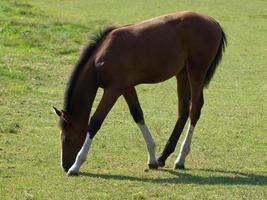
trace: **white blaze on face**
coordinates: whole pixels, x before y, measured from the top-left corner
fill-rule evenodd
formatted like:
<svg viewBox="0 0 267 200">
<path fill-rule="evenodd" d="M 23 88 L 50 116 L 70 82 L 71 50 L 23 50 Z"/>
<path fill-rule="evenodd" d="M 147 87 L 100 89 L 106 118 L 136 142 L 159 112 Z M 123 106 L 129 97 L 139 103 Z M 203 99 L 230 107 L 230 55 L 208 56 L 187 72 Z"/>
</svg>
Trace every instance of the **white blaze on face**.
<svg viewBox="0 0 267 200">
<path fill-rule="evenodd" d="M 61 149 L 61 155 L 60 159 L 61 167 L 63 167 L 63 155 L 62 146 Z M 61 130 L 60 133 L 60 137 L 61 139 L 62 132 Z"/>
</svg>

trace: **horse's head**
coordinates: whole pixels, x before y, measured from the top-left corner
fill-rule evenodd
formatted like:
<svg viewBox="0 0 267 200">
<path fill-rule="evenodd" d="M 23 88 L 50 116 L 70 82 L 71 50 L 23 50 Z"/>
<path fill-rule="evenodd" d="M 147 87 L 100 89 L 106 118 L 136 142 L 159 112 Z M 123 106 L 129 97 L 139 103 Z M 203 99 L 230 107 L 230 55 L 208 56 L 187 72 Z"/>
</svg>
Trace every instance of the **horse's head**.
<svg viewBox="0 0 267 200">
<path fill-rule="evenodd" d="M 74 164 L 75 160 L 76 157 L 83 144 L 85 132 L 84 128 L 83 128 L 73 119 L 71 117 L 68 113 L 62 110 L 60 111 L 54 107 L 55 112 L 59 117 L 60 136 L 61 144 L 61 164 L 65 171 L 69 171 L 67 170 Z"/>
</svg>

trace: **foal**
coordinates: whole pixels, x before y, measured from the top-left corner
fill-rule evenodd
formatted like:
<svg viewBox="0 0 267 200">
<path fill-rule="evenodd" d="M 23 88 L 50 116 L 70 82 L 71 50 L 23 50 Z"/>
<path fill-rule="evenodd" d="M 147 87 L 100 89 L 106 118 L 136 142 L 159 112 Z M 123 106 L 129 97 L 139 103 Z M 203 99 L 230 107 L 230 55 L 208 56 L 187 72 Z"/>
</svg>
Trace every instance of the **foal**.
<svg viewBox="0 0 267 200">
<path fill-rule="evenodd" d="M 77 174 L 88 153 L 92 140 L 100 128 L 105 118 L 115 103 L 119 96 L 123 95 L 129 107 L 130 112 L 134 120 L 138 124 L 146 143 L 149 157 L 148 162 L 149 168 L 163 167 L 167 158 L 175 149 L 178 140 L 188 118 L 190 118 L 189 127 L 178 157 L 175 163 L 175 168 L 184 168 L 185 159 L 189 152 L 193 132 L 200 115 L 203 104 L 203 88 L 208 85 L 221 59 L 226 43 L 226 37 L 220 25 L 211 17 L 191 12 L 179 12 L 173 14 L 165 15 L 131 25 L 108 28 L 95 38 L 83 52 L 71 76 L 65 93 L 64 110 L 60 111 L 54 108 L 60 118 L 61 138 L 62 147 L 61 158 L 63 168 L 71 175 Z M 146 83 L 158 83 L 166 80 L 174 76 L 177 80 L 177 90 L 179 102 L 178 117 L 175 127 L 160 157 L 156 160 L 155 151 L 155 143 L 145 122 L 142 110 L 134 87 L 139 84 Z M 93 116 L 89 119 L 93 102 L 99 87 L 104 89 L 103 96 Z"/>
</svg>

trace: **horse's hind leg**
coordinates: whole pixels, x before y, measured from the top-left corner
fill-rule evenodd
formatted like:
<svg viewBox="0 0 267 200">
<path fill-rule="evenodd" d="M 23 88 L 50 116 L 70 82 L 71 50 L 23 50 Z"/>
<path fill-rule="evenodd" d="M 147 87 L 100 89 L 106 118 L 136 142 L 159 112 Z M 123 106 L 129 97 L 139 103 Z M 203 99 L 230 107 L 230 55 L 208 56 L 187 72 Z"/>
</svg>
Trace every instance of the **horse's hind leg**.
<svg viewBox="0 0 267 200">
<path fill-rule="evenodd" d="M 184 169 L 184 165 L 186 157 L 189 153 L 190 151 L 190 147 L 194 129 L 196 125 L 201 113 L 201 109 L 204 103 L 203 92 L 204 77 L 204 73 L 201 73 L 203 72 L 195 70 L 198 68 L 193 68 L 193 66 L 189 66 L 188 70 L 188 74 L 191 90 L 191 96 L 190 117 L 190 122 L 186 136 L 182 144 L 179 155 L 176 161 L 175 160 L 175 164 L 174 168 L 177 169 Z"/>
<path fill-rule="evenodd" d="M 136 93 L 135 88 L 131 88 L 126 91 L 125 91 L 123 95 L 129 107 L 132 117 L 139 127 L 142 133 L 145 140 L 148 152 L 148 164 L 149 168 L 157 168 L 158 166 L 157 161 L 155 155 L 155 145 L 156 147 L 154 140 L 151 135 L 149 130 L 145 123 L 142 110 L 140 106 L 138 98 Z"/>
<path fill-rule="evenodd" d="M 179 107 L 178 112 L 179 116 L 175 126 L 171 135 L 167 142 L 163 151 L 161 155 L 158 159 L 158 163 L 162 168 L 165 164 L 166 159 L 168 158 L 170 154 L 174 152 L 178 140 L 182 132 L 186 122 L 188 118 L 189 112 L 190 89 L 189 83 L 187 75 L 187 71 L 188 70 L 184 69 L 176 76 L 177 80 L 177 91 L 179 102 Z"/>
</svg>

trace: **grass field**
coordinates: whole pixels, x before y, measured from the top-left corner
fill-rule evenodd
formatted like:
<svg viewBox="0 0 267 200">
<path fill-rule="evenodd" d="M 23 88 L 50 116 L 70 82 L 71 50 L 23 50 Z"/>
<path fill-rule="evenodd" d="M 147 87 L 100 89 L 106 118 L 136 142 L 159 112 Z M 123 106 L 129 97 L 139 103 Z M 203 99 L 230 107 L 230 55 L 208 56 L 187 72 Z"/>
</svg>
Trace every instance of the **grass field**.
<svg viewBox="0 0 267 200">
<path fill-rule="evenodd" d="M 0 0 L 0 199 L 140 199 L 267 199 L 267 67 L 267 2 L 263 0 L 248 1 L 216 0 L 145 1 L 85 0 L 76 1 L 32 0 L 19 1 L 11 0 Z M 146 171 L 146 148 L 141 134 L 130 116 L 126 103 L 120 98 L 94 140 L 89 157 L 81 170 L 81 175 L 77 177 L 67 177 L 60 166 L 60 156 L 59 133 L 56 116 L 52 110 L 52 106 L 62 108 L 64 91 L 68 76 L 82 49 L 87 43 L 91 34 L 107 24 L 127 24 L 178 10 L 191 10 L 201 12 L 212 16 L 220 22 L 228 36 L 228 48 L 208 90 L 205 90 L 205 104 L 193 139 L 191 152 L 186 163 L 187 169 L 182 171 L 171 169 L 179 151 L 180 141 L 175 152 L 167 161 L 165 169 Z M 161 84 L 137 86 L 137 89 L 147 123 L 150 128 L 157 143 L 157 155 L 161 152 L 174 126 L 177 114 L 176 80 L 172 79 Z M 96 100 L 100 98 L 101 90 Z"/>
</svg>

